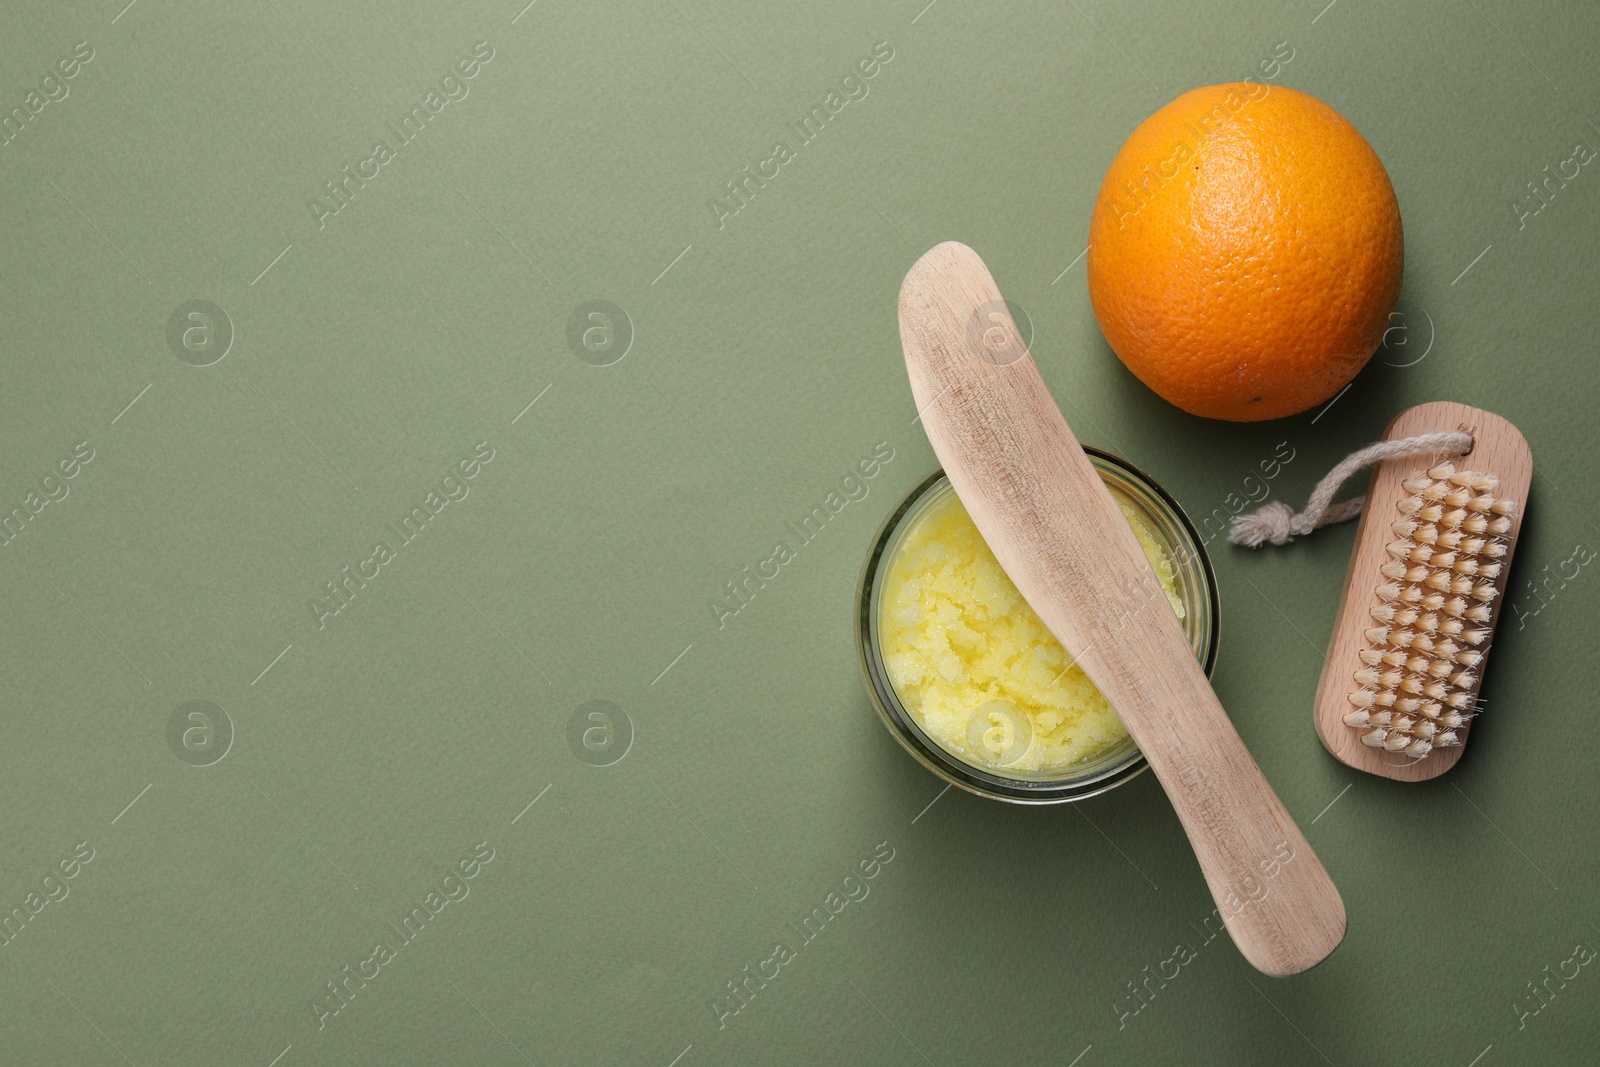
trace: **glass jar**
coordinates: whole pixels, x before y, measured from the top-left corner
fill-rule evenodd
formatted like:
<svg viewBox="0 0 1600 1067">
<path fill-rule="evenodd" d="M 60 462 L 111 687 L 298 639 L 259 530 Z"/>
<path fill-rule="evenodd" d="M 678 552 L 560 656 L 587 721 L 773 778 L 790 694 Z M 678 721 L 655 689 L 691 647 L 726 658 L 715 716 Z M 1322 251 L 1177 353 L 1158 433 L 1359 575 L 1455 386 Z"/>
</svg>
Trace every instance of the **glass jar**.
<svg viewBox="0 0 1600 1067">
<path fill-rule="evenodd" d="M 1008 772 L 966 761 L 931 738 L 904 704 L 889 677 L 880 641 L 881 591 L 906 537 L 931 510 L 955 492 L 942 470 L 936 470 L 909 492 L 884 522 L 873 541 L 862 572 L 855 627 L 858 656 L 868 694 L 889 732 L 923 765 L 950 784 L 979 795 L 1015 803 L 1043 804 L 1075 801 L 1098 795 L 1137 776 L 1149 766 L 1131 737 L 1066 772 L 1049 775 Z M 1116 500 L 1132 507 L 1173 563 L 1177 595 L 1186 610 L 1181 624 L 1201 665 L 1209 676 L 1214 667 L 1219 641 L 1220 607 L 1215 576 L 1196 529 L 1169 494 L 1142 471 L 1121 459 L 1093 447 L 1084 450 Z"/>
</svg>

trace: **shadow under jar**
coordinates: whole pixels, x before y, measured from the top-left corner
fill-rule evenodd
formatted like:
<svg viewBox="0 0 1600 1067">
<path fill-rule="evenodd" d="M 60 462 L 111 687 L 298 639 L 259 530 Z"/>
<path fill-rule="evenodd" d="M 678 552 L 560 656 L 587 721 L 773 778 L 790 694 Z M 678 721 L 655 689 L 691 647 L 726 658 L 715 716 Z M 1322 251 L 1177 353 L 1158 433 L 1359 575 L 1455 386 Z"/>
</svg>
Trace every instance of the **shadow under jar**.
<svg viewBox="0 0 1600 1067">
<path fill-rule="evenodd" d="M 1025 721 L 1009 735 L 1013 760 L 977 758 L 972 748 L 930 730 L 893 681 L 884 648 L 886 591 L 892 570 L 926 523 L 940 520 L 955 493 L 943 470 L 936 470 L 908 493 L 887 518 L 874 539 L 863 569 L 855 628 L 858 656 L 868 694 L 889 732 L 923 765 L 948 783 L 973 793 L 1014 803 L 1043 804 L 1075 801 L 1098 795 L 1133 778 L 1148 767 L 1133 738 L 1126 736 L 1065 766 L 1028 770 L 1007 764 L 1025 762 L 1022 757 L 1034 741 Z M 1171 564 L 1171 593 L 1183 607 L 1182 626 L 1203 669 L 1210 675 L 1218 653 L 1220 610 L 1215 576 L 1195 528 L 1168 493 L 1138 468 L 1099 449 L 1084 449 L 1113 496 Z M 996 700 L 994 714 L 1022 718 L 1017 707 Z M 1171 605 L 1163 595 L 1154 606 L 1167 611 Z M 974 715 L 990 706 L 980 704 Z"/>
</svg>

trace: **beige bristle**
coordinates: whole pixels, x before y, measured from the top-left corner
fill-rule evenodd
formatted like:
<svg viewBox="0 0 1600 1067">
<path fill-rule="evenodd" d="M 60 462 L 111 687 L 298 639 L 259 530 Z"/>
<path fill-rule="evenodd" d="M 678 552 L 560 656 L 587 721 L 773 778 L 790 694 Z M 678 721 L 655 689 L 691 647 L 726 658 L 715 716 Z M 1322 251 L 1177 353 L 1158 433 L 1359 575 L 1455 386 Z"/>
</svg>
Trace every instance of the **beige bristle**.
<svg viewBox="0 0 1600 1067">
<path fill-rule="evenodd" d="M 1396 559 L 1416 564 L 1429 564 L 1434 552 L 1426 546 L 1415 545 L 1408 541 L 1399 541 L 1387 545 L 1387 552 Z"/>
<path fill-rule="evenodd" d="M 1394 539 L 1386 544 L 1376 605 L 1368 610 L 1375 625 L 1364 630 L 1368 647 L 1359 651 L 1360 667 L 1351 677 L 1357 689 L 1348 698 L 1355 707 L 1344 719 L 1366 745 L 1421 758 L 1435 748 L 1461 745 L 1460 730 L 1471 716 L 1494 601 L 1510 548 L 1507 538 L 1517 511 L 1515 501 L 1496 497 L 1500 480 L 1490 473 L 1456 469 L 1452 462 L 1440 462 L 1423 471 L 1413 471 L 1402 483 L 1407 496 L 1397 503 L 1398 518 L 1389 527 Z"/>
<path fill-rule="evenodd" d="M 1381 672 L 1375 668 L 1366 668 L 1357 672 L 1353 676 L 1355 682 L 1362 687 L 1381 687 L 1387 689 L 1392 689 L 1401 682 L 1402 677 L 1401 672 L 1392 670 Z"/>
<path fill-rule="evenodd" d="M 1400 628 L 1389 628 L 1385 627 L 1384 641 L 1392 647 L 1399 649 L 1404 649 L 1412 647 L 1415 636 L 1411 631 Z"/>
</svg>

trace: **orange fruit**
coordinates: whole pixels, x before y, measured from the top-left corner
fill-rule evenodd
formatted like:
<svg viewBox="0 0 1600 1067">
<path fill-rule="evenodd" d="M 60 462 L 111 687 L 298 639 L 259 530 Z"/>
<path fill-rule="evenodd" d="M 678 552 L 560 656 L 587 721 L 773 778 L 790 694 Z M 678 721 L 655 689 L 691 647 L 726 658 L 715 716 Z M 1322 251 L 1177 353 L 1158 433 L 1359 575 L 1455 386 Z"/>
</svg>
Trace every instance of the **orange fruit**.
<svg viewBox="0 0 1600 1067">
<path fill-rule="evenodd" d="M 1154 113 L 1133 132 L 1110 165 L 1092 214 L 1087 269 L 1091 304 L 1108 343 L 1131 372 L 1159 395 L 1191 414 L 1237 422 L 1292 416 L 1330 398 L 1353 378 L 1379 345 L 1399 296 L 1403 262 L 1401 218 L 1392 185 L 1378 155 L 1347 119 L 1309 95 L 1285 87 L 1236 82 L 1191 90 Z"/>
</svg>

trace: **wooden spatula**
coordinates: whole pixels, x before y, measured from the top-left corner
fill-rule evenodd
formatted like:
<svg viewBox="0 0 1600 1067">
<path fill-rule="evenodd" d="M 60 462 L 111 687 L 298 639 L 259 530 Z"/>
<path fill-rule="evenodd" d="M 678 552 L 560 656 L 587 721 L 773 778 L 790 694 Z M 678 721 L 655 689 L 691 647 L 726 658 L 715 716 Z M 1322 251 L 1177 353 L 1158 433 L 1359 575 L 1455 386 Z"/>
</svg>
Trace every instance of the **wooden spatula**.
<svg viewBox="0 0 1600 1067">
<path fill-rule="evenodd" d="M 1115 708 L 1171 798 L 1231 936 L 1247 960 L 1265 974 L 1282 977 L 1303 972 L 1326 958 L 1343 938 L 1347 922 L 1339 892 L 1253 760 L 1216 698 L 1131 529 L 1050 396 L 984 263 L 971 248 L 949 241 L 930 250 L 910 269 L 899 295 L 899 324 L 912 390 L 927 436 L 963 504 L 1016 587 Z"/>
</svg>

